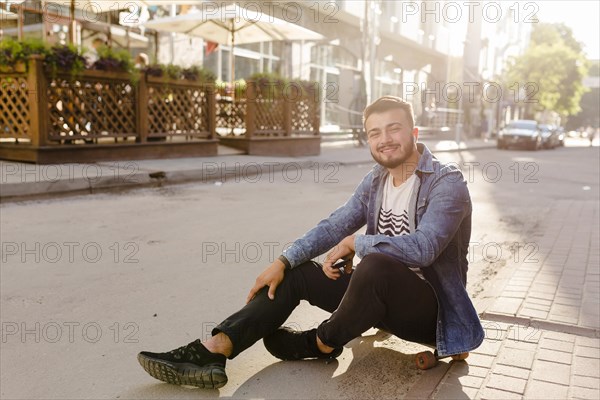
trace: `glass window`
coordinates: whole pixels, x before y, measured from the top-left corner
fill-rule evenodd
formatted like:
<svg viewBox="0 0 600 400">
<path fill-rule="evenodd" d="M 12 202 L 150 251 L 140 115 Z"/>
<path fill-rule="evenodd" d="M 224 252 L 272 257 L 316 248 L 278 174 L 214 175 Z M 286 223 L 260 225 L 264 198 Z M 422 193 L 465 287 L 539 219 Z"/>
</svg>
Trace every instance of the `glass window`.
<svg viewBox="0 0 600 400">
<path fill-rule="evenodd" d="M 244 78 L 244 79 L 255 73 L 260 72 L 259 69 L 260 67 L 259 60 L 247 58 L 248 57 L 235 56 L 235 79 L 238 80 Z"/>
<path fill-rule="evenodd" d="M 207 55 L 205 54 L 203 62 L 203 67 L 211 71 L 216 75 L 218 76 L 218 65 L 219 51 L 217 48 L 216 50 Z M 207 43 L 205 41 L 205 48 L 206 50 L 206 45 Z"/>
<path fill-rule="evenodd" d="M 23 33 L 24 39 L 31 38 L 44 39 L 44 19 L 41 13 L 36 12 L 32 12 L 26 11 L 23 15 Z M 51 33 L 49 31 L 49 36 Z M 68 41 L 68 36 L 66 38 Z"/>
<path fill-rule="evenodd" d="M 253 51 L 260 52 L 261 48 L 260 47 L 260 43 L 247 43 L 249 44 L 244 44 L 236 45 L 236 47 Z"/>
<path fill-rule="evenodd" d="M 230 52 L 231 51 L 222 49 L 221 52 L 222 59 L 221 72 L 221 80 L 225 81 L 229 81 L 231 80 L 230 73 L 230 65 L 229 56 Z"/>
</svg>

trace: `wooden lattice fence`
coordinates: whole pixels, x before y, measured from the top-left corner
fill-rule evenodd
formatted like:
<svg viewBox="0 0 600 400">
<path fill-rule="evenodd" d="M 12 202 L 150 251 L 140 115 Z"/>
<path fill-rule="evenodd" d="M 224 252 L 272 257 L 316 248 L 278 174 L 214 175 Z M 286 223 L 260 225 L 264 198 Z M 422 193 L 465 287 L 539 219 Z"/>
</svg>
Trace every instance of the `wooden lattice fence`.
<svg viewBox="0 0 600 400">
<path fill-rule="evenodd" d="M 95 71 L 89 71 L 75 79 L 67 75 L 61 74 L 54 78 L 49 78 L 47 94 L 48 106 L 48 141 L 71 141 L 81 139 L 85 141 L 96 140 L 102 138 L 136 138 L 137 134 L 136 123 L 136 103 L 137 91 L 134 85 L 130 82 L 128 74 L 102 73 Z"/>
<path fill-rule="evenodd" d="M 44 69 L 43 59 L 32 56 L 27 73 L 0 72 L 0 159 L 40 162 L 90 162 L 108 159 L 130 159 L 208 155 L 216 155 L 218 142 L 215 133 L 214 98 L 214 87 L 190 81 L 174 81 L 141 75 L 140 81 L 132 83 L 130 75 L 125 73 L 87 70 L 76 76 L 58 72 L 54 77 Z"/>
<path fill-rule="evenodd" d="M 48 74 L 40 57 L 32 57 L 27 73 L 0 72 L 0 159 L 40 162 L 90 162 L 108 159 L 128 159 L 216 155 L 218 142 L 244 149 L 250 154 L 292 155 L 317 154 L 320 150 L 319 119 L 319 101 L 306 96 L 296 98 L 266 97 L 257 92 L 253 82 L 249 82 L 245 96 L 235 100 L 217 100 L 214 86 L 190 81 L 163 79 L 142 74 L 138 82 L 132 83 L 129 74 L 101 71 L 85 71 L 76 77 L 60 72 L 55 77 Z M 217 135 L 217 128 L 222 128 L 233 137 Z M 249 141 L 256 141 L 262 148 L 257 152 Z M 231 138 L 244 141 L 229 142 Z"/>
<path fill-rule="evenodd" d="M 0 74 L 0 139 L 9 139 L 13 138 L 16 140 L 22 139 L 31 140 L 29 106 L 29 89 L 27 77 L 26 73 L 15 73 L 11 74 Z"/>
<path fill-rule="evenodd" d="M 320 154 L 320 138 L 319 125 L 320 103 L 315 91 L 311 90 L 304 92 L 291 93 L 283 90 L 277 95 L 270 95 L 257 90 L 255 82 L 249 81 L 243 98 L 235 100 L 232 113 L 232 117 L 231 133 L 241 117 L 244 123 L 245 130 L 240 134 L 232 134 L 219 138 L 222 143 L 245 150 L 250 154 L 263 155 L 309 155 Z"/>
<path fill-rule="evenodd" d="M 169 81 L 167 86 L 164 79 L 148 77 L 147 82 L 148 128 L 148 137 L 157 138 L 163 138 L 167 135 L 206 138 L 212 136 L 210 119 L 214 117 L 214 92 L 213 87 L 193 82 Z"/>
</svg>

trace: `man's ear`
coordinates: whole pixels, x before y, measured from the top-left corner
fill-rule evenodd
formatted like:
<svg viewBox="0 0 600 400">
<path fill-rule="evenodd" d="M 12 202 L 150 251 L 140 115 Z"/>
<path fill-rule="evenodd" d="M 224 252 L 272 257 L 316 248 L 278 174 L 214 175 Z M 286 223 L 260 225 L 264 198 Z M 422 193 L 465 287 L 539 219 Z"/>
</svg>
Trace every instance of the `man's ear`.
<svg viewBox="0 0 600 400">
<path fill-rule="evenodd" d="M 413 136 L 413 142 L 416 143 L 418 138 L 418 129 L 419 128 L 415 127 L 414 126 L 412 134 Z"/>
</svg>

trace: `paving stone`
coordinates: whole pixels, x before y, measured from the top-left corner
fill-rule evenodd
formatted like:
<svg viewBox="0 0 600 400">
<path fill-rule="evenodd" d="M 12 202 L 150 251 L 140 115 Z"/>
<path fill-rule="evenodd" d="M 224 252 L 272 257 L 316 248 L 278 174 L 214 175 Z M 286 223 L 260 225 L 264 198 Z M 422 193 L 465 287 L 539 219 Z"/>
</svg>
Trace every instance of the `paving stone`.
<svg viewBox="0 0 600 400">
<path fill-rule="evenodd" d="M 582 297 L 582 292 L 580 291 L 576 293 L 565 291 L 559 289 L 554 297 L 557 298 L 563 298 L 580 301 Z"/>
<path fill-rule="evenodd" d="M 516 378 L 504 375 L 492 374 L 486 384 L 486 387 L 496 389 L 522 394 L 524 393 L 527 380 L 523 379 Z"/>
<path fill-rule="evenodd" d="M 574 349 L 574 344 L 569 342 L 556 340 L 543 337 L 540 342 L 540 348 L 560 351 L 572 353 Z"/>
<path fill-rule="evenodd" d="M 534 309 L 527 307 L 523 307 L 518 313 L 519 316 L 531 317 L 532 318 L 539 319 L 543 319 L 544 320 L 548 318 L 548 311 L 542 311 Z"/>
<path fill-rule="evenodd" d="M 471 352 L 468 359 L 467 360 L 468 364 L 473 366 L 486 368 L 490 369 L 492 365 L 495 358 L 494 356 L 485 355 L 481 354 L 477 354 L 476 352 Z"/>
<path fill-rule="evenodd" d="M 496 356 L 500 350 L 500 349 L 502 345 L 502 341 L 498 340 L 493 340 L 485 339 L 483 342 L 476 350 L 478 353 L 483 354 L 494 356 Z"/>
<path fill-rule="evenodd" d="M 510 343 L 510 347 L 517 347 L 527 349 L 533 346 L 526 347 L 526 345 L 518 344 L 513 342 L 519 342 L 528 343 L 531 345 L 537 345 L 541 339 L 542 331 L 536 326 L 528 326 L 514 325 L 511 329 L 507 334 L 508 343 Z"/>
<path fill-rule="evenodd" d="M 524 299 L 527 297 L 528 291 L 525 290 L 521 291 L 507 290 L 503 290 L 502 295 L 503 297 L 510 298 Z"/>
<path fill-rule="evenodd" d="M 593 377 L 574 375 L 573 374 L 571 383 L 573 386 L 577 386 L 582 387 L 594 389 L 600 389 L 600 379 Z"/>
<path fill-rule="evenodd" d="M 433 396 L 434 399 L 474 399 L 479 389 L 467 387 L 463 387 L 459 385 L 448 383 L 444 383 L 439 386 L 436 392 Z"/>
<path fill-rule="evenodd" d="M 574 343 L 577 337 L 574 335 L 559 332 L 549 331 L 545 331 L 543 335 L 544 338 L 557 340 L 560 341 Z"/>
<path fill-rule="evenodd" d="M 569 397 L 575 399 L 587 399 L 598 400 L 600 397 L 600 389 L 592 389 L 580 387 L 572 387 L 570 391 Z"/>
<path fill-rule="evenodd" d="M 546 349 L 540 349 L 537 353 L 537 359 L 547 361 L 570 365 L 572 360 L 572 354 L 564 352 Z"/>
<path fill-rule="evenodd" d="M 560 296 L 556 296 L 554 300 L 554 304 L 564 305 L 571 306 L 577 306 L 581 305 L 581 299 L 579 298 L 573 298 Z"/>
<path fill-rule="evenodd" d="M 548 306 L 548 307 L 552 305 L 552 300 L 539 299 L 530 297 L 528 297 L 527 300 L 528 303 L 532 304 L 536 304 Z"/>
<path fill-rule="evenodd" d="M 599 328 L 598 319 L 596 318 L 586 318 L 584 315 L 580 320 L 579 325 L 580 325 L 587 328 L 593 328 L 597 329 Z"/>
<path fill-rule="evenodd" d="M 505 314 L 512 315 L 516 315 L 517 312 L 521 305 L 522 301 L 521 299 L 507 298 L 503 297 L 499 297 L 492 306 L 490 310 L 492 312 Z"/>
<path fill-rule="evenodd" d="M 528 342 L 517 340 L 519 338 L 513 337 L 507 338 L 509 339 L 505 341 L 505 348 L 509 348 L 530 351 L 536 351 L 538 345 L 535 343 Z M 523 337 L 523 332 L 522 335 Z"/>
<path fill-rule="evenodd" d="M 580 346 L 576 345 L 575 348 L 575 353 L 573 353 L 577 356 L 591 358 L 600 359 L 600 349 L 591 347 Z"/>
<path fill-rule="evenodd" d="M 574 317 L 572 316 L 555 315 L 551 314 L 548 316 L 548 320 L 554 322 L 570 325 L 578 325 L 579 319 L 577 316 Z"/>
<path fill-rule="evenodd" d="M 555 294 L 558 287 L 557 285 L 547 285 L 536 283 L 530 287 L 532 291 L 550 294 L 554 295 Z"/>
<path fill-rule="evenodd" d="M 473 365 L 469 365 L 468 362 L 469 359 L 467 359 L 467 362 L 456 363 L 452 363 L 451 368 L 451 372 L 458 375 L 466 375 L 479 377 L 483 378 L 487 376 L 490 371 L 490 369 L 482 367 L 478 367 Z"/>
<path fill-rule="evenodd" d="M 528 383 L 526 392 L 525 393 L 525 398 L 528 399 L 566 399 L 568 396 L 568 391 L 569 387 L 548 382 L 536 380 L 533 380 Z"/>
<path fill-rule="evenodd" d="M 600 378 L 600 360 L 598 359 L 590 358 L 575 356 L 573 360 L 573 373 L 577 375 L 593 377 Z"/>
<path fill-rule="evenodd" d="M 579 315 L 579 311 L 580 311 L 579 307 L 566 305 L 553 304 L 551 308 L 550 309 L 550 313 L 553 315 L 570 316 L 574 316 Z"/>
<path fill-rule="evenodd" d="M 486 388 L 479 392 L 476 398 L 480 398 L 482 400 L 504 400 L 521 399 L 524 397 L 517 393 L 506 392 L 506 391 L 489 388 Z"/>
<path fill-rule="evenodd" d="M 498 364 L 501 364 L 529 369 L 532 367 L 534 359 L 535 354 L 533 351 L 529 351 L 511 348 L 503 348 L 498 358 Z"/>
<path fill-rule="evenodd" d="M 512 278 L 509 282 L 504 288 L 504 290 L 513 290 L 517 291 L 526 290 L 528 289 L 533 281 L 532 279 L 516 279 Z"/>
<path fill-rule="evenodd" d="M 492 372 L 497 374 L 504 375 L 524 379 L 528 379 L 531 371 L 528 369 L 505 365 L 497 364 L 492 367 Z"/>
<path fill-rule="evenodd" d="M 460 376 L 458 375 L 451 374 L 447 377 L 449 381 L 452 382 L 458 381 L 462 386 L 467 387 L 479 389 L 482 385 L 484 381 L 484 377 L 479 377 L 467 375 Z"/>
<path fill-rule="evenodd" d="M 521 315 L 523 311 L 525 309 L 530 309 L 545 312 L 546 314 L 551 310 L 551 306 L 549 305 L 537 304 L 539 303 L 532 302 L 528 299 L 524 302 L 524 306 L 523 310 L 522 309 L 520 313 Z"/>
<path fill-rule="evenodd" d="M 565 385 L 569 385 L 570 379 L 571 368 L 569 365 L 553 363 L 548 361 L 536 360 L 531 377 L 538 380 Z"/>
<path fill-rule="evenodd" d="M 513 324 L 495 321 L 481 320 L 482 325 L 484 329 L 488 328 L 492 330 L 502 331 L 506 332 L 509 328 L 513 326 Z M 496 339 L 499 340 L 501 339 Z"/>
<path fill-rule="evenodd" d="M 553 300 L 555 296 L 553 293 L 544 293 L 536 291 L 530 291 L 529 296 L 530 297 L 536 298 L 549 300 Z"/>
<path fill-rule="evenodd" d="M 577 337 L 576 342 L 577 346 L 584 346 L 589 347 L 600 348 L 600 338 Z"/>
<path fill-rule="evenodd" d="M 482 325 L 485 335 L 485 341 L 496 342 L 501 342 L 506 338 L 507 334 L 506 328 L 500 327 L 496 323 L 492 322 L 483 322 Z"/>
</svg>

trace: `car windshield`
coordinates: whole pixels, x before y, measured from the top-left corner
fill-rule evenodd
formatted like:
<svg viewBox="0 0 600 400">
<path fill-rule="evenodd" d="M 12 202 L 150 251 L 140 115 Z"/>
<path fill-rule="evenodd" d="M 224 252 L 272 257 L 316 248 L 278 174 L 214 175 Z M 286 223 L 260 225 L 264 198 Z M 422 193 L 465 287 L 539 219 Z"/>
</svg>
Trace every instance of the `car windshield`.
<svg viewBox="0 0 600 400">
<path fill-rule="evenodd" d="M 515 121 L 508 124 L 508 129 L 522 129 L 535 130 L 536 128 L 536 124 L 534 123 L 522 121 Z"/>
</svg>

